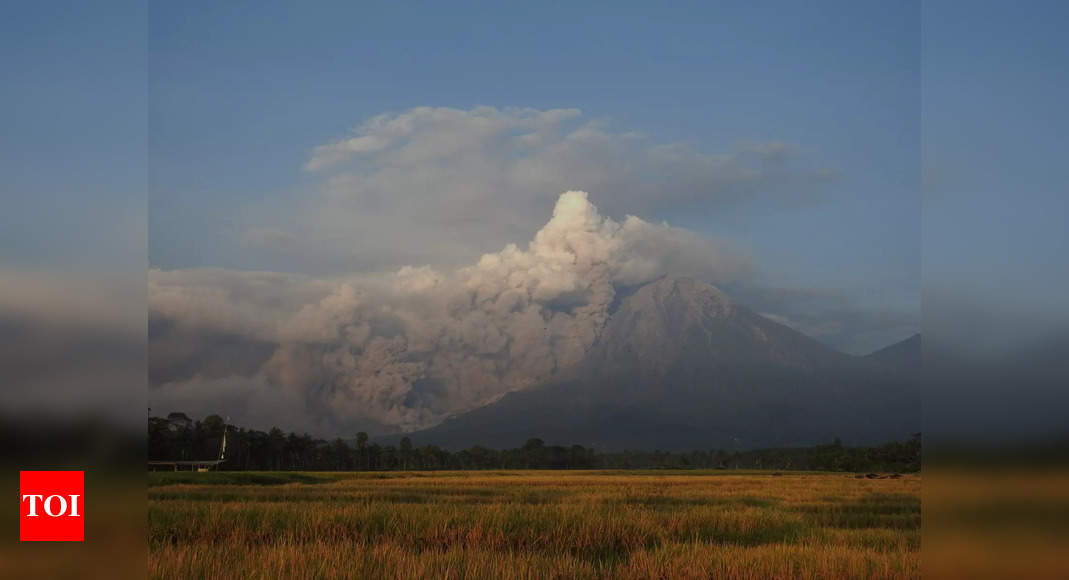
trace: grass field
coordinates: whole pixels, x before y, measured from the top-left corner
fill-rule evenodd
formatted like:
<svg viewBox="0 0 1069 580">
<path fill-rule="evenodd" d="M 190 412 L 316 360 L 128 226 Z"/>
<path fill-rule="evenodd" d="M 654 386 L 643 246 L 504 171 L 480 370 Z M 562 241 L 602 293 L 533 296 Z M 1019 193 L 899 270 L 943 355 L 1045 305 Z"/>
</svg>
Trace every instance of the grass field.
<svg viewBox="0 0 1069 580">
<path fill-rule="evenodd" d="M 149 573 L 157 578 L 327 578 L 344 577 L 367 578 L 822 578 L 837 577 L 898 578 L 919 576 L 921 504 L 918 474 L 895 479 L 857 479 L 849 474 L 685 471 L 681 472 L 515 471 L 509 472 L 271 473 L 149 473 Z"/>
</svg>

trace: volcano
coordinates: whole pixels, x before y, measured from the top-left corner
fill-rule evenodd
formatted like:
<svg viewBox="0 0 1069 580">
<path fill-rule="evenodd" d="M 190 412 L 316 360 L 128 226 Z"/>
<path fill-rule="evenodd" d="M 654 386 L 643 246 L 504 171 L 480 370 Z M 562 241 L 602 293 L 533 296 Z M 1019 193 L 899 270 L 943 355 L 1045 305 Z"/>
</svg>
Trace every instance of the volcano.
<svg viewBox="0 0 1069 580">
<path fill-rule="evenodd" d="M 553 382 L 509 394 L 491 404 L 450 418 L 435 427 L 409 434 L 415 442 L 455 449 L 479 445 L 502 448 L 522 445 L 528 438 L 539 437 L 549 444 L 579 444 L 605 450 L 642 449 L 678 450 L 718 448 L 732 450 L 827 443 L 837 438 L 848 444 L 870 444 L 905 438 L 920 429 L 919 336 L 865 357 L 844 354 L 736 303 L 716 287 L 691 279 L 666 277 L 641 286 L 620 300 L 598 339 L 581 362 Z"/>
</svg>

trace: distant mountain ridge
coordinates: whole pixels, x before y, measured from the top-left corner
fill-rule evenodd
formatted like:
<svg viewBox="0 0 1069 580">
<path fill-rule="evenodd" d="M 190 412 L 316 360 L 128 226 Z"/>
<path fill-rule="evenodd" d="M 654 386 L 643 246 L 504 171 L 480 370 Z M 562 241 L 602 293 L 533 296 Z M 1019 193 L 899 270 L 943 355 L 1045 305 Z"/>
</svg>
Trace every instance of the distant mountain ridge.
<svg viewBox="0 0 1069 580">
<path fill-rule="evenodd" d="M 664 277 L 641 287 L 622 300 L 584 361 L 556 382 L 509 394 L 492 404 L 449 419 L 435 427 L 408 435 L 415 441 L 454 449 L 480 445 L 504 447 L 521 445 L 527 438 L 540 437 L 548 443 L 579 443 L 602 449 L 677 449 L 710 448 L 742 449 L 822 443 L 837 437 L 849 443 L 875 443 L 904 438 L 920 429 L 920 388 L 912 360 L 913 338 L 864 357 L 849 356 L 736 303 L 714 286 L 690 279 Z"/>
<path fill-rule="evenodd" d="M 906 339 L 870 353 L 866 357 L 884 364 L 891 365 L 905 369 L 913 369 L 919 372 L 922 364 L 922 339 L 920 334 L 915 334 Z"/>
</svg>

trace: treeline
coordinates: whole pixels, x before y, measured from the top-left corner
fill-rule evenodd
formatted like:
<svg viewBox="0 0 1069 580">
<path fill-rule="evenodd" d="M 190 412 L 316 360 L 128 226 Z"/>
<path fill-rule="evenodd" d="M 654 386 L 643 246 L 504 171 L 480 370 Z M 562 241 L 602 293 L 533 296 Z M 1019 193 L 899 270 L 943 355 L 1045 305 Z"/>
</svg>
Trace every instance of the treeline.
<svg viewBox="0 0 1069 580">
<path fill-rule="evenodd" d="M 220 468 L 228 470 L 301 470 L 305 471 L 398 470 L 563 469 L 752 469 L 911 472 L 919 471 L 921 463 L 921 441 L 919 432 L 907 441 L 874 446 L 846 447 L 839 441 L 813 447 L 766 449 L 734 452 L 721 449 L 684 452 L 652 451 L 603 452 L 578 445 L 567 446 L 549 445 L 534 437 L 518 448 L 497 450 L 479 446 L 459 451 L 448 451 L 433 445 L 416 446 L 407 436 L 396 446 L 370 442 L 366 433 L 358 433 L 351 443 L 340 438 L 330 441 L 311 437 L 307 434 L 286 433 L 275 427 L 267 432 L 227 426 L 219 415 L 211 415 L 200 421 L 194 421 L 180 413 L 172 413 L 166 418 L 150 417 L 148 425 L 148 453 L 150 461 L 217 460 L 225 426 L 227 431 L 225 461 Z"/>
</svg>

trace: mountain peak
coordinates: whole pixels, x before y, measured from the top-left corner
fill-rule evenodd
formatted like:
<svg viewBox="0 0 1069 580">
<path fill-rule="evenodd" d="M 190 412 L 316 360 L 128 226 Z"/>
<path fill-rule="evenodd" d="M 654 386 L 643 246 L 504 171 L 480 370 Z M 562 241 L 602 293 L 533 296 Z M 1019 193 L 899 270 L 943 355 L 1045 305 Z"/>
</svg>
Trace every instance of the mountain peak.
<svg viewBox="0 0 1069 580">
<path fill-rule="evenodd" d="M 624 302 L 622 309 L 629 309 L 633 311 L 647 310 L 651 307 L 664 314 L 719 317 L 730 316 L 734 311 L 734 304 L 729 297 L 713 285 L 684 277 L 677 278 L 665 276 L 643 286 Z"/>
<path fill-rule="evenodd" d="M 758 315 L 736 303 L 715 286 L 689 278 L 664 277 L 647 284 L 623 300 L 611 317 L 587 361 L 587 370 L 594 373 L 627 372 L 647 372 L 662 374 L 678 367 L 709 367 L 723 365 L 776 363 L 797 367 L 812 367 L 838 355 L 809 338 Z"/>
<path fill-rule="evenodd" d="M 582 442 L 613 449 L 636 448 L 680 449 L 700 445 L 750 447 L 817 443 L 837 437 L 864 442 L 879 441 L 917 431 L 919 420 L 919 391 L 910 377 L 864 359 L 839 353 L 811 338 L 735 303 L 716 287 L 694 279 L 666 277 L 650 282 L 623 298 L 586 357 L 566 375 L 550 383 L 511 393 L 489 406 L 471 411 L 417 436 L 443 446 L 457 448 L 493 441 L 502 446 L 516 445 L 533 436 L 556 442 Z"/>
</svg>

